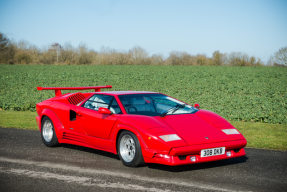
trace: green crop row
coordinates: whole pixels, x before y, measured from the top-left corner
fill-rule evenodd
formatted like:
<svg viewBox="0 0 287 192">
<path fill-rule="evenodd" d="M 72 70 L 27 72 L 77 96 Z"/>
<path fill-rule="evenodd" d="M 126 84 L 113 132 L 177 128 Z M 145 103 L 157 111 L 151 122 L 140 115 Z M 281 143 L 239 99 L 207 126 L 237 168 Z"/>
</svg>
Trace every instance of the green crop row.
<svg viewBox="0 0 287 192">
<path fill-rule="evenodd" d="M 271 67 L 245 67 L 185 66 L 121 66 L 117 65 L 111 66 L 91 66 L 79 65 L 75 66 L 39 65 L 0 65 L 0 107 L 2 110 L 35 111 L 35 105 L 42 100 L 50 98 L 54 96 L 54 91 L 37 91 L 36 87 L 41 86 L 45 87 L 54 86 L 68 87 L 69 86 L 86 86 L 109 85 L 113 86 L 112 90 L 140 90 L 160 92 L 174 97 L 191 104 L 200 103 L 200 108 L 212 111 L 230 120 L 256 122 L 287 124 L 287 68 Z M 69 91 L 62 91 L 65 93 Z"/>
</svg>

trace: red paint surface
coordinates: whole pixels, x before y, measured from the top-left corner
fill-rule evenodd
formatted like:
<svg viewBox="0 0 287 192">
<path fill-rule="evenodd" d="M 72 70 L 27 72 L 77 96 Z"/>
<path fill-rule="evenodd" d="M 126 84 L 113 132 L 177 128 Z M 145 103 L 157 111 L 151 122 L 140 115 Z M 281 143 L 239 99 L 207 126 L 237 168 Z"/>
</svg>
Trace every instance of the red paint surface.
<svg viewBox="0 0 287 192">
<path fill-rule="evenodd" d="M 191 114 L 186 114 L 168 115 L 164 117 L 155 116 L 155 117 L 148 116 L 127 114 L 117 95 L 134 94 L 155 94 L 155 92 L 129 91 L 112 91 L 108 92 L 97 92 L 97 94 L 102 94 L 114 96 L 124 114 L 116 114 L 100 113 L 97 111 L 74 105 L 69 103 L 68 100 L 73 94 L 60 95 L 37 104 L 36 108 L 38 116 L 36 118 L 40 131 L 41 129 L 41 121 L 44 116 L 48 116 L 53 122 L 59 142 L 83 146 L 102 150 L 117 154 L 116 142 L 118 134 L 123 130 L 127 130 L 134 133 L 139 140 L 144 158 L 147 163 L 157 163 L 169 165 L 176 165 L 189 164 L 237 157 L 246 155 L 244 149 L 247 143 L 245 138 L 241 134 L 235 135 L 227 135 L 221 131 L 221 129 L 230 128 L 234 128 L 230 123 L 220 116 L 212 112 L 200 109 L 197 113 Z M 202 149 L 215 148 L 218 147 L 225 147 L 226 151 L 231 150 L 232 157 L 227 157 L 226 154 L 210 157 L 200 158 L 200 152 Z M 182 140 L 166 142 L 159 138 L 160 135 L 177 134 Z M 70 110 L 76 111 L 76 119 L 70 122 Z M 85 97 L 82 103 L 91 97 L 95 92 L 93 93 L 84 93 Z M 38 90 L 61 90 L 65 88 L 40 88 Z M 99 89 L 99 87 L 82 87 L 76 90 L 91 89 Z M 189 156 L 196 156 L 197 162 L 191 162 Z M 180 160 L 178 155 L 185 155 L 187 160 Z M 168 158 L 161 158 L 156 154 L 167 155 Z M 233 152 L 235 148 L 240 148 L 239 152 Z"/>
</svg>

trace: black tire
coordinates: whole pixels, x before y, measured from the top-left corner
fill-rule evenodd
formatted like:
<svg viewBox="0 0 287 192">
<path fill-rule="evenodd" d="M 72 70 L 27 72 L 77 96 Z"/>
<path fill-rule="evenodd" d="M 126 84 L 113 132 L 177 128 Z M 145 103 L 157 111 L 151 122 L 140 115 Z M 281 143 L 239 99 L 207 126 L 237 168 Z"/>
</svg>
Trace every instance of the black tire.
<svg viewBox="0 0 287 192">
<path fill-rule="evenodd" d="M 44 144 L 48 147 L 54 147 L 59 145 L 59 144 L 56 134 L 53 123 L 51 119 L 49 117 L 45 116 L 42 120 L 41 127 L 41 137 Z M 51 139 L 45 138 L 46 137 L 42 134 L 46 134 L 44 132 L 43 126 L 44 128 L 45 123 L 51 123 L 52 132 L 53 134 L 52 133 L 52 137 Z"/>
<path fill-rule="evenodd" d="M 144 159 L 142 155 L 141 147 L 137 137 L 132 132 L 126 131 L 122 131 L 120 135 L 117 142 L 117 149 L 119 157 L 124 165 L 130 167 L 137 167 L 142 166 L 145 164 Z M 130 162 L 126 161 L 124 156 L 122 156 L 120 148 L 121 147 L 121 143 L 122 139 L 127 138 L 125 137 L 132 138 L 134 142 L 134 144 L 135 152 L 134 157 Z"/>
</svg>

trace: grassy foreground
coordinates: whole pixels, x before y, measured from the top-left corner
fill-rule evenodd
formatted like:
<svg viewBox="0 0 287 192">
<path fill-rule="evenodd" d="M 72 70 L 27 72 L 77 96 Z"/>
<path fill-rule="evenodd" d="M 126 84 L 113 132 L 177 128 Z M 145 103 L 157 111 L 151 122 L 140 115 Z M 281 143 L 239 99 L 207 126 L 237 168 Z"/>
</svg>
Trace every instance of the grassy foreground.
<svg viewBox="0 0 287 192">
<path fill-rule="evenodd" d="M 37 125 L 35 117 L 37 116 L 37 114 L 36 112 L 24 111 L 5 111 L 1 110 L 0 113 L 0 127 L 11 128 L 16 128 L 34 130 L 39 130 Z"/>
<path fill-rule="evenodd" d="M 258 148 L 270 149 L 281 150 L 287 150 L 287 124 L 273 124 L 259 123 L 241 122 L 231 121 L 232 124 L 244 135 L 248 142 L 247 147 Z M 7 128 L 18 128 L 23 129 L 38 130 L 37 124 L 35 118 L 37 116 L 36 112 L 10 111 L 0 111 L 0 126 Z"/>
</svg>

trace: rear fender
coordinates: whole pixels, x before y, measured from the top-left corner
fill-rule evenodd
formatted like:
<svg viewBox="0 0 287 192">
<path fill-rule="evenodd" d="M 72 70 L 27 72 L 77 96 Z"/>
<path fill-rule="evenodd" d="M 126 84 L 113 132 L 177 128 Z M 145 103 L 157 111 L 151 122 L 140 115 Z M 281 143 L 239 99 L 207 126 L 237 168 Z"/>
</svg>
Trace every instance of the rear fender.
<svg viewBox="0 0 287 192">
<path fill-rule="evenodd" d="M 62 133 L 64 129 L 64 127 L 57 115 L 50 109 L 47 109 L 47 108 L 43 110 L 41 116 L 41 121 L 39 123 L 39 128 L 41 132 L 41 127 L 42 121 L 45 116 L 47 116 L 52 120 L 55 130 L 56 134 L 58 139 L 61 139 L 62 137 Z"/>
</svg>

